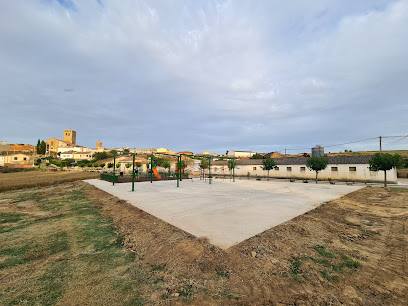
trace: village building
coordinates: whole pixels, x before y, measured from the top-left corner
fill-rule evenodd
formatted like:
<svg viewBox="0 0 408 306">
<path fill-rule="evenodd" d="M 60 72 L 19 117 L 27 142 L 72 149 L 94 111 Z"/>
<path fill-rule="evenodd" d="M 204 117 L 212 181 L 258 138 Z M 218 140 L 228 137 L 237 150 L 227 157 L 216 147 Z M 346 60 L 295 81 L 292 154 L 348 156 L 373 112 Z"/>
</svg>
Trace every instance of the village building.
<svg viewBox="0 0 408 306">
<path fill-rule="evenodd" d="M 46 140 L 46 152 L 47 154 L 54 153 L 58 153 L 58 149 L 61 148 L 72 148 L 76 147 L 76 132 L 70 129 L 66 130 L 64 130 L 63 139 L 64 140 L 62 140 L 55 138 L 51 138 Z"/>
<path fill-rule="evenodd" d="M 233 151 L 227 151 L 227 154 L 225 154 L 229 157 L 237 157 L 235 158 L 244 157 L 251 157 L 256 153 L 252 151 L 245 151 L 235 150 Z"/>
<path fill-rule="evenodd" d="M 373 182 L 380 182 L 384 181 L 384 171 L 370 171 L 369 166 L 369 161 L 372 156 L 338 156 L 334 157 L 327 157 L 329 164 L 325 170 L 319 171 L 317 179 L 326 180 L 352 181 Z M 306 166 L 307 157 L 297 157 L 295 158 L 286 158 L 274 159 L 277 165 L 276 168 L 269 171 L 269 177 L 274 178 L 299 179 L 315 179 L 316 173 L 309 170 Z M 256 177 L 266 177 L 268 173 L 263 167 L 263 159 L 250 159 L 248 160 L 238 160 L 235 172 L 235 176 Z M 222 175 L 231 173 L 227 165 L 227 161 L 215 161 L 211 163 L 211 171 L 213 175 Z M 387 170 L 387 182 L 397 183 L 397 169 Z"/>
<path fill-rule="evenodd" d="M 34 162 L 34 156 L 21 153 L 15 153 L 17 154 L 1 155 L 0 158 L 0 166 L 5 167 L 32 167 Z"/>
</svg>

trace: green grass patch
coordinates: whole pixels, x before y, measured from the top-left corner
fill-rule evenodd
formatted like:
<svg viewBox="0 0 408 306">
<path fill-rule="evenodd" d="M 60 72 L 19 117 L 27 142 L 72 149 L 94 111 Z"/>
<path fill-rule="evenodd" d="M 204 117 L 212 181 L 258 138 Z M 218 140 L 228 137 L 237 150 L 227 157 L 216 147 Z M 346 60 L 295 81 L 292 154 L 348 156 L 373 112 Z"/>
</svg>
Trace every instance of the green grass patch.
<svg viewBox="0 0 408 306">
<path fill-rule="evenodd" d="M 316 245 L 318 246 L 314 246 L 313 249 L 323 257 L 326 258 L 335 258 L 335 255 L 332 253 L 326 250 L 324 246 Z"/>
<path fill-rule="evenodd" d="M 0 213 L 0 224 L 11 223 L 15 223 L 20 221 L 24 218 L 25 214 L 7 213 Z"/>
<path fill-rule="evenodd" d="M 15 305 L 19 304 L 38 305 L 54 305 L 59 303 L 70 290 L 83 290 L 95 292 L 95 296 L 99 296 L 100 300 L 117 301 L 112 304 L 135 305 L 141 305 L 143 301 L 140 292 L 148 278 L 140 274 L 134 261 L 134 254 L 127 252 L 123 246 L 117 243 L 123 239 L 114 229 L 112 219 L 102 217 L 100 208 L 85 198 L 82 189 L 69 190 L 72 186 L 58 188 L 54 195 L 51 191 L 46 197 L 40 196 L 41 192 L 28 190 L 18 201 L 36 200 L 34 205 L 24 209 L 41 209 L 49 213 L 44 216 L 34 216 L 30 214 L 12 214 L 4 213 L 0 214 L 1 226 L 0 233 L 0 269 L 12 271 L 14 278 L 0 280 L 0 284 L 3 293 L 0 297 L 0 305 Z M 87 294 L 90 300 L 84 301 L 84 304 L 93 304 L 93 297 Z"/>
</svg>

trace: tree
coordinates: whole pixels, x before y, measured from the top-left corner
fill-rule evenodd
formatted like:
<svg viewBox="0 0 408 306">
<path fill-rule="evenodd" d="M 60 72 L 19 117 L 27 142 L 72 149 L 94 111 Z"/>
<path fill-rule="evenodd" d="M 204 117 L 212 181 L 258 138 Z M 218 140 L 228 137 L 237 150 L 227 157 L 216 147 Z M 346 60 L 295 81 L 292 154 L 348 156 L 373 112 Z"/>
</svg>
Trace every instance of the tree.
<svg viewBox="0 0 408 306">
<path fill-rule="evenodd" d="M 123 152 L 128 153 L 131 151 L 127 148 L 126 147 L 123 151 Z"/>
<path fill-rule="evenodd" d="M 107 167 L 108 165 L 108 168 L 112 168 L 113 167 L 113 163 L 108 163 Z"/>
<path fill-rule="evenodd" d="M 45 154 L 46 152 L 46 144 L 44 140 L 42 140 L 41 143 L 41 149 L 40 154 Z"/>
<path fill-rule="evenodd" d="M 133 164 L 127 163 L 125 165 L 126 168 L 130 168 L 132 165 Z"/>
<path fill-rule="evenodd" d="M 369 169 L 372 171 L 384 171 L 384 187 L 387 187 L 387 180 L 386 171 L 395 168 L 401 167 L 403 163 L 401 156 L 397 154 L 393 155 L 388 153 L 384 154 L 376 153 L 369 161 Z"/>
<path fill-rule="evenodd" d="M 100 166 L 100 167 L 104 168 L 106 164 L 105 163 L 101 163 Z"/>
<path fill-rule="evenodd" d="M 273 158 L 268 158 L 263 160 L 263 170 L 267 170 L 268 172 L 268 181 L 269 179 L 269 171 L 275 168 L 276 167 L 276 163 Z"/>
<path fill-rule="evenodd" d="M 202 171 L 203 178 L 205 178 L 205 168 L 206 170 L 209 166 L 209 162 L 207 158 L 203 158 L 202 157 L 201 162 L 199 166 Z"/>
<path fill-rule="evenodd" d="M 39 138 L 36 146 L 36 150 L 37 154 L 42 154 L 40 153 L 41 151 L 41 143 Z"/>
<path fill-rule="evenodd" d="M 94 168 L 96 168 L 100 166 L 96 163 L 94 164 L 93 165 Z"/>
<path fill-rule="evenodd" d="M 254 159 L 262 159 L 263 157 L 264 156 L 258 153 L 255 153 L 254 155 L 249 158 Z"/>
<path fill-rule="evenodd" d="M 311 157 L 307 159 L 306 164 L 309 170 L 317 172 L 316 173 L 316 183 L 317 185 L 318 172 L 322 170 L 326 169 L 327 166 L 329 161 L 328 160 L 326 157 L 320 156 L 314 156 L 316 157 Z"/>
<path fill-rule="evenodd" d="M 110 155 L 106 152 L 95 152 L 93 155 L 93 160 L 96 161 L 108 158 L 109 156 Z"/>
<path fill-rule="evenodd" d="M 162 160 L 161 166 L 166 169 L 170 169 L 167 171 L 170 173 L 170 170 L 171 165 L 169 160 L 164 160 L 163 162 Z"/>
<path fill-rule="evenodd" d="M 235 159 L 232 159 L 228 160 L 228 167 L 230 171 L 231 175 L 232 178 L 232 173 L 233 169 L 235 169 L 237 162 Z"/>
</svg>

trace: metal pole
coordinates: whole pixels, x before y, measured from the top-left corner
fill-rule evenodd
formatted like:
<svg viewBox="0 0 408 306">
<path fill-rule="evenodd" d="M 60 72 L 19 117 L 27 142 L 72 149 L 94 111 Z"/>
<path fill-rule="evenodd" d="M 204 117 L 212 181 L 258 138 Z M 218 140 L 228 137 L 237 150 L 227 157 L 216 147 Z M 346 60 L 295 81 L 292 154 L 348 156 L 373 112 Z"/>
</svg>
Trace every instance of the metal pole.
<svg viewBox="0 0 408 306">
<path fill-rule="evenodd" d="M 383 137 L 379 136 L 379 140 L 380 150 L 380 154 L 382 154 L 382 138 Z"/>
<path fill-rule="evenodd" d="M 113 171 L 113 186 L 115 182 L 114 183 L 115 177 L 115 173 L 116 159 L 116 150 L 114 153 Z"/>
<path fill-rule="evenodd" d="M 150 168 L 150 174 L 151 184 L 152 182 L 152 174 L 153 170 L 152 172 L 153 166 L 153 154 L 151 155 Z"/>
<path fill-rule="evenodd" d="M 209 157 L 209 184 L 211 184 L 211 179 L 212 181 L 211 174 L 211 157 Z"/>
<path fill-rule="evenodd" d="M 179 168 L 180 166 L 179 157 L 177 157 L 177 164 L 176 162 L 177 169 L 176 173 L 177 183 L 177 187 L 179 187 Z"/>
<path fill-rule="evenodd" d="M 233 171 L 233 182 L 235 182 L 235 166 L 234 164 Z M 235 162 L 235 161 L 234 160 L 234 162 Z"/>
<path fill-rule="evenodd" d="M 133 160 L 132 175 L 132 191 L 134 191 L 135 175 L 135 154 L 133 154 Z"/>
</svg>

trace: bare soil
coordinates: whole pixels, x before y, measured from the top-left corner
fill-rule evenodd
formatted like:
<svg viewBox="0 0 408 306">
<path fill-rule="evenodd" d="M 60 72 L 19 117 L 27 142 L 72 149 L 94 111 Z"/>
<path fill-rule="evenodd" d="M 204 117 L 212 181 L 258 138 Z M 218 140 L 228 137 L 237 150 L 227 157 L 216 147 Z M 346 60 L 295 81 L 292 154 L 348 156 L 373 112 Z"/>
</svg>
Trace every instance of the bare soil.
<svg viewBox="0 0 408 306">
<path fill-rule="evenodd" d="M 179 305 L 188 303 L 196 305 L 408 305 L 407 235 L 408 205 L 408 189 L 367 187 L 320 206 L 305 214 L 264 232 L 226 250 L 222 250 L 163 221 L 146 213 L 127 203 L 84 182 L 79 181 L 51 186 L 18 190 L 0 193 L 0 304 L 91 305 L 95 304 L 128 305 Z"/>
<path fill-rule="evenodd" d="M 47 186 L 61 183 L 65 182 L 69 182 L 86 179 L 95 178 L 99 177 L 99 173 L 87 172 L 80 172 L 58 171 L 52 171 L 40 170 L 38 171 L 27 171 L 11 173 L 0 173 L 0 192 L 3 191 L 14 190 L 28 187 L 43 186 Z"/>
<path fill-rule="evenodd" d="M 118 231 L 124 238 L 123 245 L 135 255 L 138 271 L 145 275 L 148 283 L 143 294 L 148 304 L 182 304 L 187 302 L 197 305 L 337 305 L 345 304 L 368 305 L 408 305 L 407 235 L 408 203 L 408 189 L 367 187 L 325 204 L 305 214 L 264 232 L 224 251 L 173 226 L 152 216 L 121 200 L 92 186 L 88 186 L 86 196 L 102 207 L 103 215 L 111 217 Z"/>
</svg>

